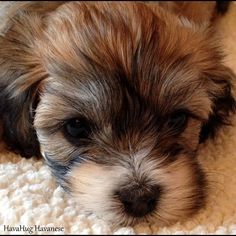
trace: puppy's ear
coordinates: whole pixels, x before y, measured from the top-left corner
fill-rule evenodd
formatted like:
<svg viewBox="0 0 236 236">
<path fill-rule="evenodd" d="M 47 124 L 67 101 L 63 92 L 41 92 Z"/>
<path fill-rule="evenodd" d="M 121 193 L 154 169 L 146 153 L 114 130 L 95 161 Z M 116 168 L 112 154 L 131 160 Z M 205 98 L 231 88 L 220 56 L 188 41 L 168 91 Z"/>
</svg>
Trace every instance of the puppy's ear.
<svg viewBox="0 0 236 236">
<path fill-rule="evenodd" d="M 7 88 L 9 87 L 0 87 L 1 91 L 0 100 L 1 102 L 0 113 L 2 117 L 3 133 L 2 137 L 7 144 L 10 149 L 15 151 L 25 157 L 38 156 L 40 152 L 39 151 L 39 146 L 37 140 L 36 134 L 33 125 L 34 109 L 37 103 L 37 98 L 36 94 L 37 84 L 31 86 L 33 87 L 29 87 L 23 92 L 14 96 L 14 91 Z"/>
<path fill-rule="evenodd" d="M 39 100 L 39 96 L 38 92 L 41 87 L 43 80 L 48 76 L 42 65 L 39 50 L 40 46 L 39 42 L 43 34 L 43 30 L 47 25 L 44 21 L 49 13 L 56 10 L 59 6 L 65 3 L 65 1 L 48 2 L 47 4 L 37 1 L 26 1 L 24 2 L 17 2 L 6 4 L 5 14 L 0 30 L 0 117 L 3 127 L 3 138 L 12 149 L 18 152 L 23 156 L 27 157 L 40 155 L 39 146 L 37 139 L 36 133 L 33 127 L 34 113 L 36 107 Z M 2 4 L 4 8 L 4 3 L 0 3 Z"/>
<path fill-rule="evenodd" d="M 228 67 L 222 66 L 221 69 L 217 70 L 215 74 L 210 76 L 211 80 L 214 84 L 210 85 L 213 87 L 218 87 L 218 91 L 216 96 L 215 90 L 213 93 L 209 92 L 209 96 L 214 98 L 213 103 L 213 111 L 208 120 L 202 127 L 200 135 L 200 143 L 204 142 L 208 137 L 214 137 L 221 126 L 226 125 L 230 125 L 232 116 L 236 111 L 236 104 L 235 97 L 233 94 L 234 89 L 233 88 L 233 84 L 236 83 L 236 77 L 234 73 Z"/>
<path fill-rule="evenodd" d="M 37 105 L 38 99 L 38 91 L 41 82 L 47 75 L 40 64 L 39 57 L 36 52 L 36 41 L 41 35 L 42 25 L 39 17 L 33 14 L 21 12 L 21 15 L 12 19 L 11 26 L 5 33 L 0 36 L 0 119 L 2 120 L 3 130 L 3 138 L 9 147 L 24 156 L 29 157 L 35 155 L 39 155 L 39 146 L 34 128 L 33 129 L 34 110 Z"/>
</svg>

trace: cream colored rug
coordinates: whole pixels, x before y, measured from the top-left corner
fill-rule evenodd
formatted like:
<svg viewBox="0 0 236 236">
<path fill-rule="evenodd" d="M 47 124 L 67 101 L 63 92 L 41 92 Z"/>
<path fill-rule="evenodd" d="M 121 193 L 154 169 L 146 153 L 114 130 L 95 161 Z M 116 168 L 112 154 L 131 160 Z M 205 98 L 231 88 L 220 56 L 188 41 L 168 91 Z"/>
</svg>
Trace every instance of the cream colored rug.
<svg viewBox="0 0 236 236">
<path fill-rule="evenodd" d="M 89 215 L 84 214 L 79 204 L 67 196 L 56 184 L 53 177 L 52 178 L 48 167 L 44 165 L 42 161 L 37 161 L 33 159 L 27 160 L 16 155 L 5 151 L 3 145 L 1 146 L 0 161 L 0 234 L 110 234 L 236 234 L 236 117 L 232 127 L 225 128 L 220 134 L 218 139 L 214 142 L 209 142 L 204 145 L 199 152 L 198 157 L 208 174 L 208 179 L 211 187 L 207 206 L 203 209 L 193 218 L 189 219 L 183 223 L 177 223 L 170 227 L 159 228 L 158 225 L 139 224 L 134 227 L 117 228 L 113 229 L 109 224 L 98 218 L 93 214 Z M 220 23 L 221 32 L 225 49 L 229 55 L 226 59 L 226 63 L 236 72 L 236 4 L 233 4 L 228 14 Z M 50 232 L 47 230 L 55 230 Z"/>
</svg>

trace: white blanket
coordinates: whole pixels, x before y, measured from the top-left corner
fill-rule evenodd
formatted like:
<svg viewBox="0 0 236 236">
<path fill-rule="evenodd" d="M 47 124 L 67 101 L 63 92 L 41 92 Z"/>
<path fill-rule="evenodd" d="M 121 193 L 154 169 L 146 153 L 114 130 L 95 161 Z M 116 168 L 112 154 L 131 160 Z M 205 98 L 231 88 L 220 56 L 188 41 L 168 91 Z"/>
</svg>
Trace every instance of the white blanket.
<svg viewBox="0 0 236 236">
<path fill-rule="evenodd" d="M 113 228 L 108 223 L 98 218 L 93 214 L 85 214 L 79 204 L 64 193 L 61 188 L 57 186 L 54 179 L 51 175 L 48 167 L 42 161 L 38 161 L 34 159 L 27 160 L 4 150 L 3 143 L 0 149 L 2 150 L 0 154 L 0 234 L 99 234 L 236 234 L 236 118 L 234 118 L 233 127 L 227 127 L 221 131 L 218 138 L 203 145 L 199 151 L 198 157 L 208 175 L 208 179 L 210 186 L 208 201 L 207 206 L 203 209 L 195 216 L 182 223 L 177 223 L 170 227 L 160 227 L 154 224 L 140 224 L 133 227 L 127 227 Z M 226 62 L 236 73 L 236 5 L 232 5 L 229 13 L 219 24 L 224 41 L 224 47 L 228 55 Z"/>
</svg>

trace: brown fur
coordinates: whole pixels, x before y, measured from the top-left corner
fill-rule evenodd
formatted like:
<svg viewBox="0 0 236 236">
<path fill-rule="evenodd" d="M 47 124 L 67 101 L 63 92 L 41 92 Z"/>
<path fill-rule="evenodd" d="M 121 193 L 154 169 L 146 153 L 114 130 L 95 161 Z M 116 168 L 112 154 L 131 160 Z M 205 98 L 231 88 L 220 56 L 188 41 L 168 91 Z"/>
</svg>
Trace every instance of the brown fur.
<svg viewBox="0 0 236 236">
<path fill-rule="evenodd" d="M 185 3 L 174 10 L 154 4 L 134 3 L 102 3 L 60 2 L 48 8 L 46 4 L 38 8 L 33 4 L 27 4 L 13 14 L 0 40 L 0 65 L 0 110 L 3 123 L 3 136 L 10 147 L 27 157 L 42 154 L 61 185 L 69 192 L 75 194 L 88 209 L 94 211 L 108 219 L 126 224 L 134 223 L 141 219 L 127 215 L 117 196 L 117 191 L 129 187 L 139 186 L 141 194 L 154 185 L 159 184 L 162 190 L 157 208 L 153 214 L 163 223 L 169 223 L 194 213 L 205 203 L 206 185 L 204 175 L 194 156 L 199 144 L 215 133 L 221 125 L 229 122 L 229 116 L 235 109 L 235 102 L 231 93 L 232 81 L 236 76 L 222 64 L 223 57 L 210 23 L 214 6 L 209 3 L 210 8 L 196 19 L 194 11 Z M 65 132 L 65 126 L 69 120 L 76 117 L 86 120 L 92 131 L 87 139 L 75 140 Z M 167 121 L 177 111 L 183 111 L 188 114 L 187 124 L 182 131 L 171 130 Z M 176 200 L 180 205 L 175 206 Z M 184 8 L 185 15 L 181 13 Z"/>
</svg>

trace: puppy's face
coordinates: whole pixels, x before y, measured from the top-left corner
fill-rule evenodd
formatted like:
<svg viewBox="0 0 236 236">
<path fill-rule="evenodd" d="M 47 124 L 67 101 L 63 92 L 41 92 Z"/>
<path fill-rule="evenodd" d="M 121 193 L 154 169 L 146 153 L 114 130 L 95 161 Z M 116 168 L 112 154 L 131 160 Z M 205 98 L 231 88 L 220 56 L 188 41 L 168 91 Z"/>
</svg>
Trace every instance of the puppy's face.
<svg viewBox="0 0 236 236">
<path fill-rule="evenodd" d="M 194 213 L 204 204 L 206 187 L 204 175 L 195 157 L 200 138 L 204 136 L 202 129 L 214 113 L 216 97 L 222 100 L 225 92 L 225 82 L 220 78 L 229 76 L 220 62 L 221 58 L 214 46 L 208 38 L 210 33 L 197 30 L 197 26 L 191 25 L 176 17 L 157 9 L 155 13 L 144 4 L 95 4 L 67 3 L 45 17 L 45 29 L 42 36 L 36 39 L 34 49 L 41 66 L 47 72 L 47 78 L 41 81 L 39 88 L 40 96 L 35 114 L 34 125 L 39 140 L 41 152 L 60 184 L 77 198 L 79 204 L 109 220 L 123 224 L 130 224 L 145 219 L 153 219 L 160 223 L 170 223 Z"/>
<path fill-rule="evenodd" d="M 77 4 L 72 4 L 67 7 L 65 6 L 49 19 L 50 24 L 46 34 L 45 44 L 40 41 L 39 48 L 50 77 L 44 81 L 40 102 L 36 111 L 35 126 L 43 154 L 62 186 L 74 194 L 87 209 L 94 211 L 109 219 L 126 224 L 141 218 L 155 215 L 160 221 L 167 222 L 178 219 L 184 215 L 192 213 L 202 205 L 205 191 L 204 177 L 194 157 L 199 141 L 199 137 L 202 124 L 210 115 L 212 102 L 209 96 L 209 83 L 204 77 L 203 70 L 212 64 L 212 55 L 201 35 L 190 31 L 167 15 L 155 16 L 148 8 L 132 6 L 123 13 L 123 7 L 112 6 L 112 12 L 108 7 L 87 7 Z"/>
</svg>

